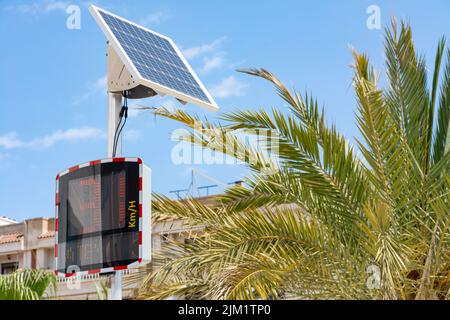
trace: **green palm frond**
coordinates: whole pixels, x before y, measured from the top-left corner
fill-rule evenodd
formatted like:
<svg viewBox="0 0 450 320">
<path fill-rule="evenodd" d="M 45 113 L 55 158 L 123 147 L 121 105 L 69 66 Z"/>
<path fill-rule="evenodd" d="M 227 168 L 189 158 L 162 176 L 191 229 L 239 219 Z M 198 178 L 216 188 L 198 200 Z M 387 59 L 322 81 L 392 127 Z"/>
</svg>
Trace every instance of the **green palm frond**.
<svg viewBox="0 0 450 320">
<path fill-rule="evenodd" d="M 449 128 L 450 120 L 450 50 L 446 50 L 446 64 L 445 66 L 440 95 L 440 99 L 437 120 L 437 127 L 434 138 L 433 153 L 433 157 L 434 163 L 438 162 L 446 153 L 450 152 L 450 132 Z"/>
<path fill-rule="evenodd" d="M 56 279 L 52 272 L 37 270 L 30 270 L 19 270 L 11 274 L 0 276 L 0 300 L 36 300 L 42 297 L 49 286 L 51 286 L 55 291 L 56 287 Z"/>
<path fill-rule="evenodd" d="M 311 299 L 450 299 L 450 231 L 450 129 L 450 53 L 443 38 L 438 45 L 431 84 L 428 83 L 425 60 L 416 52 L 410 26 L 402 22 L 398 29 L 394 19 L 391 29 L 386 29 L 385 44 L 388 87 L 383 89 L 378 83 L 379 75 L 371 65 L 366 55 L 353 51 L 354 63 L 353 83 L 357 106 L 356 123 L 362 137 L 353 148 L 335 126 L 327 123 L 324 112 L 312 95 L 290 90 L 272 73 L 264 69 L 248 69 L 240 71 L 269 81 L 286 104 L 288 110 L 238 110 L 221 116 L 222 123 L 212 123 L 180 110 L 158 109 L 155 114 L 186 124 L 192 131 L 181 135 L 180 139 L 239 160 L 250 169 L 244 185 L 229 187 L 210 207 L 193 198 L 177 201 L 155 194 L 153 206 L 153 222 L 176 221 L 188 228 L 196 228 L 188 243 L 170 242 L 154 255 L 153 271 L 145 280 L 140 292 L 143 298 L 158 299 L 176 296 L 191 299 L 267 299 L 288 298 Z M 243 137 L 264 133 L 261 145 L 255 146 L 247 143 Z"/>
<path fill-rule="evenodd" d="M 194 131 L 188 133 L 182 134 L 178 137 L 179 140 L 189 142 L 201 147 L 230 156 L 248 165 L 252 170 L 257 171 L 268 170 L 272 171 L 277 169 L 277 163 L 275 162 L 257 146 L 253 146 L 246 142 L 243 138 L 239 136 L 239 132 L 231 132 L 225 128 L 219 125 L 215 125 L 207 121 L 202 121 L 196 116 L 192 116 L 181 110 L 176 110 L 172 112 L 164 108 L 161 108 L 154 112 L 156 115 L 161 116 L 178 121 L 190 127 Z"/>
</svg>

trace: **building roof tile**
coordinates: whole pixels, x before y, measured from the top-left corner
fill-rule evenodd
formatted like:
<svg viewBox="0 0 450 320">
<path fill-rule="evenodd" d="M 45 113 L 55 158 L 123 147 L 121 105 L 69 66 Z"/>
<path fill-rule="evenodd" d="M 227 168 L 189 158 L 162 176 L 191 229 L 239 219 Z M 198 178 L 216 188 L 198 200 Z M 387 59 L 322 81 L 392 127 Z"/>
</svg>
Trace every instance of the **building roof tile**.
<svg viewBox="0 0 450 320">
<path fill-rule="evenodd" d="M 23 237 L 23 234 L 21 233 L 14 233 L 10 234 L 6 234 L 0 235 L 0 244 L 4 244 L 11 243 L 20 242 Z"/>
<path fill-rule="evenodd" d="M 51 230 L 53 231 L 48 231 L 38 236 L 38 239 L 49 238 L 51 238 L 55 236 L 55 231 Z"/>
</svg>

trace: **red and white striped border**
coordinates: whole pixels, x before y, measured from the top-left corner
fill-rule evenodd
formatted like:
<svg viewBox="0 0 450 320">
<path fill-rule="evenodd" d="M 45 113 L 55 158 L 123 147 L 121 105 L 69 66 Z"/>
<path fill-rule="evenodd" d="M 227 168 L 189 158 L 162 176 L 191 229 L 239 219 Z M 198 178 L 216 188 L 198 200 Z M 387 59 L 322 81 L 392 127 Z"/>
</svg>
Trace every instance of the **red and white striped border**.
<svg viewBox="0 0 450 320">
<path fill-rule="evenodd" d="M 142 202 L 143 198 L 142 191 L 143 165 L 141 158 L 115 157 L 117 158 L 109 158 L 92 161 L 77 165 L 59 173 L 56 177 L 55 212 L 55 246 L 54 250 L 55 260 L 55 275 L 61 277 L 83 276 L 84 275 L 102 273 L 107 273 L 127 269 L 136 266 L 142 262 Z M 139 256 L 138 261 L 131 263 L 132 264 L 105 268 L 101 268 L 78 272 L 66 273 L 57 272 L 58 260 L 58 232 L 59 222 L 58 218 L 59 202 L 59 179 L 64 175 L 82 168 L 110 162 L 139 162 L 139 220 L 138 218 L 139 225 Z"/>
</svg>

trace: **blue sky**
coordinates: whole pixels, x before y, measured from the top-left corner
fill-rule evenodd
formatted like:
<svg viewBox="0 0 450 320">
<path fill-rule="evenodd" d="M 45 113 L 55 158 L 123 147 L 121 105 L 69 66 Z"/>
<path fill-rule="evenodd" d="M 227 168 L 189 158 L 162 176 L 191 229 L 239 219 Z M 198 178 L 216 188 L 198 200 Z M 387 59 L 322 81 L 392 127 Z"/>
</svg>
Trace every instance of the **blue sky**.
<svg viewBox="0 0 450 320">
<path fill-rule="evenodd" d="M 189 61 L 224 112 L 240 108 L 286 108 L 267 83 L 235 72 L 239 67 L 263 67 L 275 73 L 288 85 L 311 92 L 325 108 L 328 119 L 336 123 L 351 142 L 357 134 L 354 119 L 355 104 L 351 83 L 351 46 L 368 53 L 377 68 L 383 71 L 383 30 L 366 28 L 367 6 L 376 5 L 380 8 L 382 26 L 388 24 L 391 16 L 407 19 L 412 24 L 417 47 L 427 58 L 431 70 L 437 41 L 442 34 L 449 35 L 450 1 L 431 1 L 425 7 L 422 1 L 250 1 L 105 1 L 92 2 L 104 8 L 173 38 L 186 54 Z M 107 104 L 106 91 L 106 39 L 87 10 L 88 2 L 72 1 L 2 1 L 0 5 L 0 37 L 2 41 L 0 65 L 0 214 L 17 220 L 54 214 L 54 178 L 57 173 L 75 164 L 106 157 Z M 125 131 L 123 154 L 127 156 L 140 156 L 153 170 L 153 190 L 167 194 L 170 190 L 188 188 L 192 165 L 174 165 L 171 160 L 171 151 L 176 143 L 170 140 L 171 132 L 181 126 L 168 120 L 158 119 L 147 113 L 141 113 L 129 118 Z M 222 182 L 234 181 L 247 173 L 240 165 L 196 165 L 197 169 Z M 68 30 L 66 7 L 72 4 L 81 7 L 81 29 Z M 154 98 L 141 102 L 148 106 L 177 105 L 169 98 Z M 187 104 L 186 109 L 214 118 L 218 115 Z M 199 186 L 213 183 L 198 176 L 195 183 Z"/>
</svg>

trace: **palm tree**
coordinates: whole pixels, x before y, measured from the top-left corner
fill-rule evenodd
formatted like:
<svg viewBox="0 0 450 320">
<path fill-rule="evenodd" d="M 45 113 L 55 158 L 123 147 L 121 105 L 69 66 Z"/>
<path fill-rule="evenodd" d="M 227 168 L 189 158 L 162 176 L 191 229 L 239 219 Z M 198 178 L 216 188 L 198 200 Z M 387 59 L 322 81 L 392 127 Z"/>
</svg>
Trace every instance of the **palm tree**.
<svg viewBox="0 0 450 320">
<path fill-rule="evenodd" d="M 192 235 L 189 243 L 170 243 L 154 259 L 159 269 L 148 276 L 141 290 L 142 297 L 155 299 L 176 296 L 187 298 L 232 299 L 320 298 L 341 299 L 448 299 L 450 295 L 450 238 L 449 233 L 450 205 L 450 54 L 443 37 L 438 43 L 432 76 L 429 82 L 425 60 L 415 50 L 410 26 L 403 22 L 398 27 L 393 19 L 392 28 L 385 30 L 387 88 L 380 88 L 377 83 L 378 77 L 366 55 L 354 52 L 354 86 L 357 104 L 356 124 L 363 138 L 352 147 L 334 125 L 328 124 L 315 99 L 310 95 L 288 90 L 278 78 L 264 69 L 241 70 L 245 73 L 265 79 L 274 85 L 279 95 L 288 106 L 288 113 L 274 108 L 271 113 L 264 111 L 236 111 L 222 116 L 223 124 L 215 124 L 205 120 L 198 129 L 199 118 L 180 110 L 158 109 L 157 114 L 180 122 L 195 130 L 179 138 L 218 152 L 223 152 L 246 163 L 251 171 L 244 186 L 233 186 L 217 199 L 217 206 L 206 206 L 194 199 L 175 201 L 161 195 L 154 195 L 154 219 L 179 219 L 189 226 L 203 226 L 203 233 Z M 264 148 L 242 142 L 242 134 L 254 134 L 255 130 L 272 133 L 272 141 L 278 144 L 275 162 Z"/>
<path fill-rule="evenodd" d="M 24 270 L 19 270 L 10 274 L 0 276 L 0 300 L 37 300 L 42 297 L 49 286 L 51 285 L 54 290 L 56 287 L 56 279 L 52 272 L 40 270 L 34 270 L 26 269 Z"/>
</svg>

